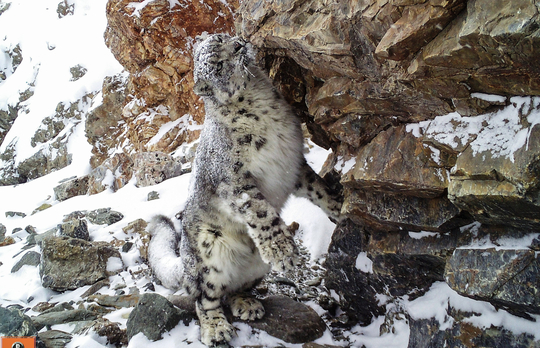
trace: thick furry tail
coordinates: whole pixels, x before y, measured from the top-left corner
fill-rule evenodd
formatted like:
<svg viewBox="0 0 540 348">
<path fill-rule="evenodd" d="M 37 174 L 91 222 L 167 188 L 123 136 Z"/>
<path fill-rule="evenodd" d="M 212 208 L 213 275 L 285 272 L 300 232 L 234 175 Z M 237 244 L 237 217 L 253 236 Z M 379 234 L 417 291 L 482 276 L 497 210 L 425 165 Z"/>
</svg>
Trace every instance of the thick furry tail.
<svg viewBox="0 0 540 348">
<path fill-rule="evenodd" d="M 148 248 L 148 258 L 150 266 L 156 276 L 162 283 L 166 287 L 172 289 L 181 289 L 184 270 L 182 260 L 177 253 L 178 247 L 180 240 L 180 234 L 176 232 L 173 222 L 168 218 L 159 214 L 153 218 L 149 226 L 149 231 L 152 236 Z"/>
</svg>

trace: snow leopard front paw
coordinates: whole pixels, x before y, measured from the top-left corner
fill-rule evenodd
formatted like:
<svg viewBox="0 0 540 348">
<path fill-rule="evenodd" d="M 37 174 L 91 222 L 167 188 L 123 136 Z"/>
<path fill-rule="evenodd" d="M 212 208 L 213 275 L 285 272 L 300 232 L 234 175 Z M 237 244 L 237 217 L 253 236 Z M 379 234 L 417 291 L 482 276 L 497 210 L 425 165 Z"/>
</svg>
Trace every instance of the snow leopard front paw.
<svg viewBox="0 0 540 348">
<path fill-rule="evenodd" d="M 235 295 L 230 300 L 230 304 L 231 310 L 234 316 L 243 320 L 253 320 L 260 319 L 264 316 L 265 312 L 263 305 L 260 301 L 252 297 L 245 295 Z"/>
<path fill-rule="evenodd" d="M 212 322 L 207 325 L 201 325 L 201 342 L 208 346 L 214 346 L 218 344 L 228 342 L 236 335 L 234 326 L 226 321 L 221 320 Z"/>
<path fill-rule="evenodd" d="M 222 313 L 211 313 L 212 311 L 208 311 L 208 316 L 205 320 L 200 318 L 200 330 L 201 342 L 208 346 L 212 346 L 223 343 L 228 342 L 236 335 L 236 330 L 233 325 L 228 322 L 224 315 L 218 315 Z"/>
<path fill-rule="evenodd" d="M 208 346 L 213 346 L 230 341 L 236 334 L 236 330 L 234 326 L 228 322 L 227 318 L 226 318 L 222 307 L 208 310 L 204 310 L 198 301 L 196 304 L 196 310 L 200 324 L 200 337 L 201 342 Z"/>
<path fill-rule="evenodd" d="M 282 272 L 293 269 L 299 262 L 298 250 L 294 240 L 291 234 L 280 229 L 271 235 L 273 236 L 268 242 L 261 245 L 261 255 L 264 261 L 271 264 L 273 270 L 280 272 Z"/>
</svg>

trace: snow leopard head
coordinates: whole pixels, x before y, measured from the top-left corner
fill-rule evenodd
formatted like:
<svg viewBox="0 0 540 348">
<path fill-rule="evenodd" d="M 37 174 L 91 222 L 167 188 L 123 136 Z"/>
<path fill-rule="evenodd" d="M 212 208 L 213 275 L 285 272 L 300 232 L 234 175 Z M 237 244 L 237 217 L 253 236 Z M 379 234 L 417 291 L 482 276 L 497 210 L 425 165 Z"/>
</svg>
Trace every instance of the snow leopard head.
<svg viewBox="0 0 540 348">
<path fill-rule="evenodd" d="M 195 81 L 194 92 L 200 96 L 214 98 L 219 104 L 227 104 L 235 94 L 244 89 L 246 80 L 249 80 L 251 74 L 250 69 L 254 64 L 255 56 L 254 50 L 251 44 L 239 37 L 232 37 L 226 34 L 214 34 L 205 38 L 196 45 L 194 53 L 194 79 Z"/>
</svg>

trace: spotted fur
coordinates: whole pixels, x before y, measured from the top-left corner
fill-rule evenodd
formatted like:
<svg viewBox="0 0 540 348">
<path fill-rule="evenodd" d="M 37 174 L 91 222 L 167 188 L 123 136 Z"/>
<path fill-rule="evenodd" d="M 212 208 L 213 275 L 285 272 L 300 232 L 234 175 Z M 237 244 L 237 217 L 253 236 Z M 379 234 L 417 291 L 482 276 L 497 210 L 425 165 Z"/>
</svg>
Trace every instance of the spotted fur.
<svg viewBox="0 0 540 348">
<path fill-rule="evenodd" d="M 318 204 L 334 218 L 338 218 L 341 203 L 324 182 L 307 164 L 303 155 L 303 139 L 300 124 L 292 109 L 275 89 L 266 75 L 255 64 L 253 47 L 242 39 L 222 34 L 215 34 L 198 43 L 194 55 L 195 92 L 204 99 L 206 114 L 205 124 L 195 158 L 189 197 L 181 216 L 181 225 L 177 234 L 171 221 L 164 217 L 156 218 L 151 227 L 153 236 L 149 248 L 149 261 L 156 275 L 169 287 L 183 287 L 185 291 L 196 299 L 196 307 L 201 326 L 201 341 L 208 345 L 228 341 L 234 336 L 234 327 L 226 320 L 222 306 L 222 299 L 227 299 L 234 315 L 245 320 L 255 320 L 265 315 L 261 302 L 244 294 L 272 268 L 280 272 L 293 268 L 298 261 L 298 251 L 292 235 L 279 214 L 290 193 L 307 197 Z"/>
</svg>

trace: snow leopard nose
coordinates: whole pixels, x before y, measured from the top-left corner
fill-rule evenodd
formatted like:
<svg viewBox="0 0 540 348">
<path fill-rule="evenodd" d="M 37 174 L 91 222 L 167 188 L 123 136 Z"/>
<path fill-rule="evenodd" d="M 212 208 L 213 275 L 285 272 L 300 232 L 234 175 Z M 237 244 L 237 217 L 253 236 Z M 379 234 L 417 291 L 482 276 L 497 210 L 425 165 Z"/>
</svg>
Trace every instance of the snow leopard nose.
<svg viewBox="0 0 540 348">
<path fill-rule="evenodd" d="M 250 43 L 242 38 L 236 37 L 233 46 L 234 53 L 241 53 L 245 52 L 245 49 L 249 44 Z"/>
</svg>

